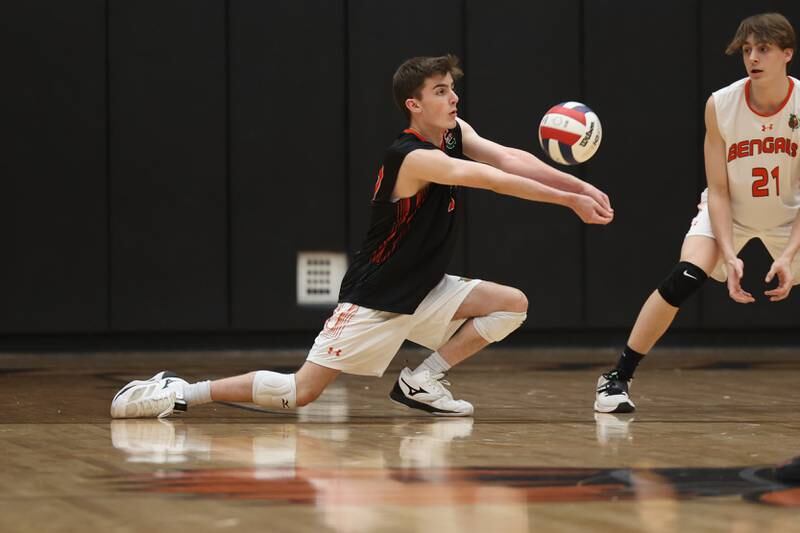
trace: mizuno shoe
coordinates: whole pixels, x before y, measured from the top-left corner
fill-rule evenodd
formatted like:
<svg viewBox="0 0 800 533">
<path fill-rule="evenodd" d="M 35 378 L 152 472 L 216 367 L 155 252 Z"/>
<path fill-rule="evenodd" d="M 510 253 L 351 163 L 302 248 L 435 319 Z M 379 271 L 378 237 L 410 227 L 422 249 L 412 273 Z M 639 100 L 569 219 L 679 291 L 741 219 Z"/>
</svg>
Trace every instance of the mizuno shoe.
<svg viewBox="0 0 800 533">
<path fill-rule="evenodd" d="M 112 400 L 110 412 L 112 418 L 161 418 L 172 414 L 173 410 L 186 411 L 186 403 L 183 396 L 183 387 L 187 385 L 186 381 L 170 372 L 162 371 L 147 380 L 135 380 L 129 383 L 118 392 Z"/>
<path fill-rule="evenodd" d="M 450 383 L 443 379 L 444 374 L 438 374 L 432 375 L 427 369 L 414 373 L 408 368 L 404 367 L 390 394 L 390 398 L 395 402 L 439 416 L 472 416 L 474 409 L 471 403 L 461 400 L 454 400 L 451 392 L 444 386 Z"/>
</svg>

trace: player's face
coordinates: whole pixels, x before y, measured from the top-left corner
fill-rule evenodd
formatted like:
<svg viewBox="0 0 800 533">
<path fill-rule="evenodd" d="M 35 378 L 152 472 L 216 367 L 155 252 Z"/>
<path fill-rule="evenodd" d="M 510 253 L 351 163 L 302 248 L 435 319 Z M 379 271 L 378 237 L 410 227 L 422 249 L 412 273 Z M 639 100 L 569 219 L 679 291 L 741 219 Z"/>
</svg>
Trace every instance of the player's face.
<svg viewBox="0 0 800 533">
<path fill-rule="evenodd" d="M 793 51 L 790 49 L 782 49 L 773 43 L 756 42 L 755 36 L 751 35 L 745 42 L 742 47 L 743 60 L 749 76 L 752 80 L 761 80 L 784 79 L 786 75 L 786 65 L 791 60 Z"/>
<path fill-rule="evenodd" d="M 459 99 L 454 89 L 454 82 L 452 76 L 448 73 L 443 76 L 437 75 L 427 79 L 421 93 L 421 98 L 417 101 L 421 110 L 420 119 L 438 128 L 451 129 L 456 126 L 457 106 Z"/>
</svg>

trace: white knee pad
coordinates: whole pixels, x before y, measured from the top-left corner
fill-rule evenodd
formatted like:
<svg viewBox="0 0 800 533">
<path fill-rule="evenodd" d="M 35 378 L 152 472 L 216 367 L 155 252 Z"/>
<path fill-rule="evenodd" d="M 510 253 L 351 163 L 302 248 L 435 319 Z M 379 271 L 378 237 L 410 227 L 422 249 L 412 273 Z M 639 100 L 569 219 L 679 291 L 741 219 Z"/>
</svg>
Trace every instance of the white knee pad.
<svg viewBox="0 0 800 533">
<path fill-rule="evenodd" d="M 294 374 L 284 374 L 268 371 L 257 371 L 254 378 L 252 390 L 253 402 L 258 405 L 266 407 L 275 408 L 291 409 L 296 407 L 296 383 Z"/>
<path fill-rule="evenodd" d="M 497 342 L 503 339 L 520 326 L 526 319 L 527 313 L 501 311 L 497 311 L 485 316 L 473 317 L 473 325 L 480 336 L 488 342 Z"/>
</svg>

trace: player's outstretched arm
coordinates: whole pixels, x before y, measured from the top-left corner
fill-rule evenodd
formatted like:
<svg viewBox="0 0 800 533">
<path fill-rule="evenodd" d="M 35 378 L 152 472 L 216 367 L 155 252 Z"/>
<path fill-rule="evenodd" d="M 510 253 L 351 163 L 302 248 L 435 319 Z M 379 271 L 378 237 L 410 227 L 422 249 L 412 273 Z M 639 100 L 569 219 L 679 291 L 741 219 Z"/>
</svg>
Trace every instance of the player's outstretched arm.
<svg viewBox="0 0 800 533">
<path fill-rule="evenodd" d="M 752 295 L 741 288 L 741 281 L 744 266 L 742 260 L 737 257 L 733 245 L 733 228 L 725 153 L 725 143 L 719 131 L 713 97 L 710 97 L 707 102 L 705 112 L 706 133 L 704 143 L 705 168 L 708 186 L 708 202 L 710 219 L 717 245 L 726 265 L 728 279 L 727 283 L 730 297 L 738 303 L 750 303 L 755 301 Z"/>
<path fill-rule="evenodd" d="M 462 140 L 465 155 L 471 159 L 487 164 L 509 173 L 534 180 L 559 190 L 590 196 L 608 210 L 612 210 L 610 201 L 607 195 L 592 185 L 569 174 L 561 171 L 547 164 L 529 152 L 501 145 L 482 137 L 465 121 L 458 119 L 462 132 Z"/>
<path fill-rule="evenodd" d="M 585 223 L 608 224 L 613 218 L 613 213 L 588 196 L 556 189 L 538 182 L 508 173 L 483 163 L 463 160 L 453 158 L 438 150 L 420 150 L 414 151 L 407 155 L 402 164 L 398 177 L 398 186 L 404 189 L 419 190 L 428 182 L 490 190 L 497 193 L 516 197 L 532 201 L 556 204 L 571 208 Z"/>
</svg>

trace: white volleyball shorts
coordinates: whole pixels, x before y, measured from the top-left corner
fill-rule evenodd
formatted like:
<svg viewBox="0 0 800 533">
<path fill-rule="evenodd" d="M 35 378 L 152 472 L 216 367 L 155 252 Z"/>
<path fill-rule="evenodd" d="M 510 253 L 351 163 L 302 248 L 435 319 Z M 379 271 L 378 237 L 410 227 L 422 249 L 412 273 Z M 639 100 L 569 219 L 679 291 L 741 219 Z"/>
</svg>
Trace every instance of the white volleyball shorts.
<svg viewBox="0 0 800 533">
<path fill-rule="evenodd" d="M 733 244 L 736 255 L 753 237 L 761 240 L 773 259 L 779 257 L 783 252 L 788 244 L 791 231 L 791 225 L 785 225 L 767 229 L 758 230 L 742 226 L 733 222 Z M 686 237 L 695 236 L 704 236 L 714 239 L 708 207 L 706 193 L 702 194 L 698 213 L 692 221 Z M 714 279 L 724 283 L 727 279 L 726 266 L 724 260 L 720 258 L 710 275 Z M 794 277 L 793 285 L 800 284 L 800 253 L 795 258 L 791 266 Z"/>
<path fill-rule="evenodd" d="M 482 280 L 445 275 L 437 286 L 433 288 L 419 305 L 413 315 L 401 314 L 376 310 L 349 303 L 340 303 L 326 322 L 309 353 L 307 360 L 316 364 L 351 374 L 373 376 L 382 376 L 391 361 L 399 350 L 404 341 L 408 340 L 432 350 L 437 350 L 450 339 L 467 319 L 452 320 L 454 315 L 466 297 Z"/>
</svg>

